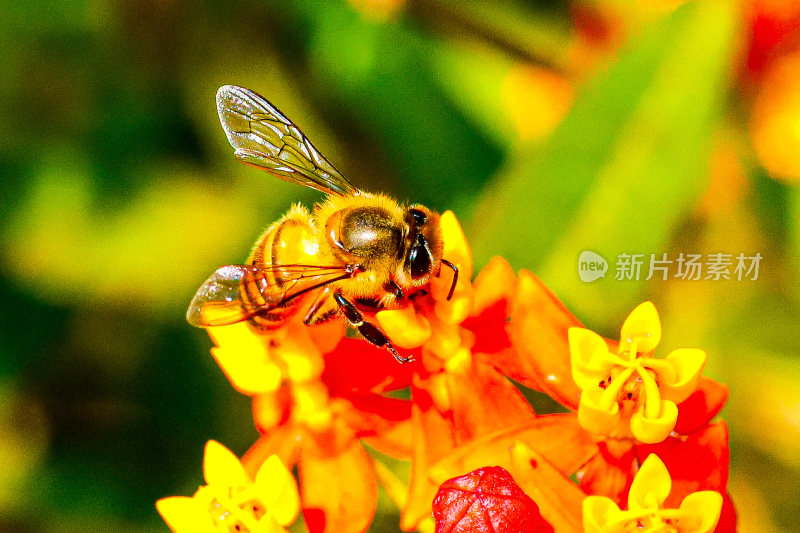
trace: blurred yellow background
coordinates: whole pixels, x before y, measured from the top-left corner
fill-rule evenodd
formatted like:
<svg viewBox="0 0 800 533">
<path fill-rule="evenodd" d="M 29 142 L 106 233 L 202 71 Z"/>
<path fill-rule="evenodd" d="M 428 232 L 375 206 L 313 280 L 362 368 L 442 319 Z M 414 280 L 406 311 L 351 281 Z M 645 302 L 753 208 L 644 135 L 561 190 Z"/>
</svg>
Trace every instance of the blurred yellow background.
<svg viewBox="0 0 800 533">
<path fill-rule="evenodd" d="M 626 0 L 460 2 L 456 0 L 171 1 L 109 1 L 4 2 L 0 19 L 0 307 L 0 531 L 166 531 L 152 504 L 161 496 L 192 493 L 202 481 L 202 445 L 213 437 L 241 455 L 256 438 L 248 399 L 234 392 L 208 355 L 208 336 L 184 323 L 184 312 L 195 290 L 218 265 L 241 262 L 260 231 L 296 201 L 317 202 L 321 196 L 236 163 L 218 120 L 213 98 L 218 87 L 230 83 L 252 88 L 278 106 L 356 186 L 458 213 L 471 240 L 478 268 L 495 254 L 539 274 L 585 324 L 615 339 L 623 317 L 638 303 L 651 298 L 663 314 L 665 353 L 676 347 L 699 347 L 710 353 L 706 374 L 731 386 L 731 399 L 722 414 L 732 429 L 732 491 L 743 532 L 789 531 L 800 518 L 800 336 L 800 5 L 791 0 Z M 682 280 L 673 261 L 668 279 L 647 278 L 650 254 L 675 260 L 681 254 L 731 254 L 730 279 Z M 589 249 L 610 263 L 605 278 L 585 283 L 579 278 L 578 256 Z M 617 280 L 619 254 L 644 254 L 641 275 Z M 738 254 L 762 257 L 757 275 L 738 280 L 733 269 Z M 381 506 L 373 531 L 396 529 L 396 511 Z"/>
</svg>

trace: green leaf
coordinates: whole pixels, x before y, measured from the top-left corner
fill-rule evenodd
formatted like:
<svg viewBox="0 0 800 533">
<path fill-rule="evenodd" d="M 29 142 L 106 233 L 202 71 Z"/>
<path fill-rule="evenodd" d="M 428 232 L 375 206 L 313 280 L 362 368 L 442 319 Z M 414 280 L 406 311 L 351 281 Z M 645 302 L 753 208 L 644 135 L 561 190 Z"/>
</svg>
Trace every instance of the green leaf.
<svg viewBox="0 0 800 533">
<path fill-rule="evenodd" d="M 712 131 L 722 108 L 736 26 L 736 12 L 730 3 L 712 1 L 692 2 L 645 28 L 614 65 L 582 87 L 573 109 L 543 147 L 528 146 L 515 156 L 498 178 L 497 185 L 482 197 L 471 232 L 478 265 L 493 255 L 503 255 L 516 267 L 533 268 L 578 314 L 591 316 L 598 312 L 624 314 L 635 302 L 645 283 L 650 252 L 660 258 L 670 234 L 687 214 L 705 186 Z M 578 278 L 578 256 L 586 249 L 603 255 L 610 264 L 605 278 L 586 284 Z M 612 279 L 618 253 L 645 253 L 645 261 L 639 281 L 619 281 Z"/>
</svg>

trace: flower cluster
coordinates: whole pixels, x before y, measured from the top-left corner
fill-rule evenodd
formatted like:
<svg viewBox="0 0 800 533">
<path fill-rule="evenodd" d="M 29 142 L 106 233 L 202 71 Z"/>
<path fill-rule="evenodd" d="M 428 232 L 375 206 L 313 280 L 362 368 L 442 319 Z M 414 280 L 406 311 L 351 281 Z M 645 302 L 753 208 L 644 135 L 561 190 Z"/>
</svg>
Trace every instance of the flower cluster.
<svg viewBox="0 0 800 533">
<path fill-rule="evenodd" d="M 401 509 L 401 530 L 472 531 L 714 531 L 735 531 L 735 512 L 727 494 L 728 458 L 727 425 L 715 419 L 727 397 L 727 388 L 702 375 L 707 354 L 697 349 L 679 349 L 663 357 L 656 352 L 662 331 L 656 307 L 649 302 L 636 307 L 622 326 L 620 340 L 608 340 L 586 329 L 536 276 L 526 271 L 515 273 L 504 259 L 493 258 L 473 280 L 470 249 L 455 215 L 448 211 L 441 216 L 445 258 L 457 265 L 461 276 L 450 299 L 450 279 L 433 278 L 428 291 L 404 308 L 379 311 L 370 317 L 412 362 L 401 366 L 384 350 L 347 335 L 342 320 L 308 328 L 295 318 L 274 333 L 262 334 L 243 324 L 212 328 L 213 356 L 237 390 L 252 397 L 254 419 L 261 436 L 239 462 L 225 459 L 233 472 L 219 483 L 206 467 L 207 486 L 190 499 L 164 499 L 157 506 L 174 531 L 195 531 L 188 520 L 225 526 L 238 519 L 239 531 L 258 531 L 267 516 L 275 532 L 295 518 L 285 469 L 297 466 L 300 509 L 310 532 L 361 533 L 369 527 L 376 508 L 379 481 Z M 567 413 L 537 414 L 520 391 L 525 388 L 538 390 L 563 405 Z M 405 486 L 363 444 L 387 456 L 410 461 L 410 479 Z M 274 476 L 271 482 L 282 489 L 280 503 L 271 495 L 257 496 L 265 476 Z M 244 518 L 242 501 L 257 508 Z"/>
</svg>

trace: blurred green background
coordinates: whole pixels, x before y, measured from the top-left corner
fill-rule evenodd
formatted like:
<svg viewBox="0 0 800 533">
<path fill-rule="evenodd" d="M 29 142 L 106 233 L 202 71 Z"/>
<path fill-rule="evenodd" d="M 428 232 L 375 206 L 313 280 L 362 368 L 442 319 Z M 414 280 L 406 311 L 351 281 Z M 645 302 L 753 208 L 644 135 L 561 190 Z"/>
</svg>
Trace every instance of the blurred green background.
<svg viewBox="0 0 800 533">
<path fill-rule="evenodd" d="M 183 321 L 186 307 L 198 285 L 220 264 L 242 262 L 258 233 L 297 200 L 313 204 L 321 196 L 236 163 L 217 118 L 213 94 L 221 84 L 240 84 L 262 93 L 298 124 L 326 156 L 359 187 L 458 213 L 472 242 L 478 268 L 496 253 L 540 275 L 587 325 L 613 338 L 625 316 L 637 303 L 652 298 L 661 312 L 665 332 L 660 354 L 677 347 L 701 347 L 711 355 L 706 373 L 732 387 L 724 417 L 732 428 L 732 490 L 743 532 L 789 531 L 800 521 L 800 340 L 797 335 L 800 293 L 800 8 L 791 0 L 624 1 L 614 0 L 460 2 L 456 0 L 244 1 L 10 1 L 0 7 L 0 432 L 0 531 L 166 531 L 153 506 L 158 497 L 192 493 L 202 481 L 202 445 L 213 437 L 241 455 L 255 439 L 248 399 L 234 392 L 208 355 L 209 339 Z M 700 281 L 675 278 L 646 280 L 649 255 L 761 253 L 758 279 Z M 605 278 L 587 284 L 578 279 L 578 255 L 586 249 L 601 254 L 611 264 Z M 621 253 L 646 254 L 639 280 L 615 280 L 615 259 Z M 374 530 L 395 530 L 388 510 Z"/>
</svg>

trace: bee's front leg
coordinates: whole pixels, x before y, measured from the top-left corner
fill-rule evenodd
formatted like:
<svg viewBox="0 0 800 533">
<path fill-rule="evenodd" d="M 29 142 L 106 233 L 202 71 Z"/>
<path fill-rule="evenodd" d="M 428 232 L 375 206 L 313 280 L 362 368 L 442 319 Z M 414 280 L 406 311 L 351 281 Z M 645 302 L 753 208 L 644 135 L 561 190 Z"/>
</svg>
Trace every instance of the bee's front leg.
<svg viewBox="0 0 800 533">
<path fill-rule="evenodd" d="M 378 347 L 385 346 L 399 363 L 406 363 L 414 360 L 409 357 L 401 357 L 397 352 L 387 337 L 373 324 L 365 320 L 359 310 L 338 291 L 333 294 L 335 300 L 345 317 L 351 325 L 357 329 L 364 339 Z"/>
</svg>

